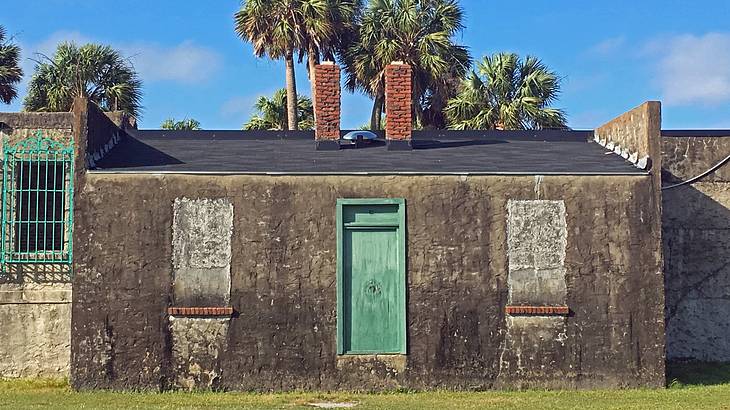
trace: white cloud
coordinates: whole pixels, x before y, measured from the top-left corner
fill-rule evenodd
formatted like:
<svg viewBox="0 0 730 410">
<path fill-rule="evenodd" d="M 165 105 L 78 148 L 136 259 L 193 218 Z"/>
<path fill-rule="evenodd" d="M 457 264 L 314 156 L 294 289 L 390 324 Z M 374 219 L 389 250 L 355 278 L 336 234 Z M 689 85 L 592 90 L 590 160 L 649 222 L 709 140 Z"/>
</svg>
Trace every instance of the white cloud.
<svg viewBox="0 0 730 410">
<path fill-rule="evenodd" d="M 229 118 L 243 118 L 247 119 L 257 111 L 254 106 L 260 97 L 264 96 L 270 99 L 278 89 L 274 88 L 270 89 L 264 89 L 255 94 L 234 96 L 225 101 L 220 107 L 219 112 L 222 117 Z"/>
<path fill-rule="evenodd" d="M 253 95 L 249 96 L 239 96 L 233 97 L 224 102 L 220 109 L 220 112 L 223 117 L 230 118 L 243 117 L 248 118 L 255 110 L 254 105 L 259 97 L 258 95 Z"/>
<path fill-rule="evenodd" d="M 79 44 L 87 43 L 93 41 L 89 38 L 76 31 L 59 31 L 51 34 L 47 39 L 35 44 L 29 44 L 21 43 L 21 67 L 24 73 L 23 81 L 21 87 L 25 88 L 35 70 L 36 60 L 42 60 L 44 56 L 51 57 L 55 51 L 59 43 L 64 42 L 73 42 Z"/>
<path fill-rule="evenodd" d="M 593 129 L 607 122 L 611 118 L 609 114 L 604 111 L 605 110 L 589 110 L 569 115 L 569 125 L 575 129 Z"/>
<path fill-rule="evenodd" d="M 83 44 L 93 42 L 93 39 L 84 35 L 78 31 L 58 31 L 53 33 L 47 38 L 39 43 L 32 45 L 25 50 L 34 55 L 41 54 L 51 57 L 59 44 L 62 42 L 72 42 L 78 44 Z"/>
<path fill-rule="evenodd" d="M 211 49 L 197 45 L 190 41 L 185 41 L 173 47 L 166 47 L 153 43 L 140 43 L 118 46 L 125 55 L 130 57 L 144 82 L 167 81 L 179 82 L 187 84 L 191 84 L 209 81 L 222 66 L 222 56 Z"/>
<path fill-rule="evenodd" d="M 617 52 L 622 48 L 626 41 L 625 36 L 615 37 L 606 39 L 596 44 L 589 49 L 588 53 L 592 55 L 604 57 L 609 56 Z"/>
<path fill-rule="evenodd" d="M 38 59 L 38 53 L 51 57 L 60 42 L 67 41 L 82 44 L 93 42 L 108 44 L 119 51 L 131 61 L 145 83 L 151 83 L 159 81 L 169 81 L 190 84 L 204 82 L 212 78 L 222 66 L 222 56 L 214 50 L 198 45 L 190 41 L 184 41 L 174 46 L 163 46 L 157 43 L 144 42 L 130 43 L 111 43 L 86 36 L 77 31 L 59 31 L 53 33 L 46 39 L 36 44 L 21 44 L 23 51 L 23 68 L 28 80 L 33 71 L 35 64 L 31 59 Z"/>
<path fill-rule="evenodd" d="M 566 94 L 571 93 L 583 93 L 594 89 L 608 80 L 609 76 L 604 72 L 596 72 L 582 75 L 569 76 L 563 79 L 562 92 Z"/>
<path fill-rule="evenodd" d="M 730 33 L 710 33 L 702 36 L 690 35 L 681 35 L 650 43 L 647 49 L 649 53 L 659 58 L 656 65 L 657 81 L 662 93 L 662 100 L 670 105 L 702 104 L 713 105 L 730 101 Z"/>
</svg>

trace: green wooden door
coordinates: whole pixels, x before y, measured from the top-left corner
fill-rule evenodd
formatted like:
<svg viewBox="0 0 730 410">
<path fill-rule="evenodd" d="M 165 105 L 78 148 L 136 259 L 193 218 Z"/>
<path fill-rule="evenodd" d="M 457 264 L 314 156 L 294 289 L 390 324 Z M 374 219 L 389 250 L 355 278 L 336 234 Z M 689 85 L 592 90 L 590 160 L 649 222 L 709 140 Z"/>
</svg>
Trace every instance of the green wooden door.
<svg viewBox="0 0 730 410">
<path fill-rule="evenodd" d="M 354 203 L 339 203 L 340 218 L 339 243 L 338 301 L 339 349 L 340 354 L 392 354 L 405 353 L 405 251 L 403 217 L 403 203 L 389 203 L 397 200 L 381 200 L 387 203 L 380 203 L 375 200 L 358 200 Z"/>
</svg>

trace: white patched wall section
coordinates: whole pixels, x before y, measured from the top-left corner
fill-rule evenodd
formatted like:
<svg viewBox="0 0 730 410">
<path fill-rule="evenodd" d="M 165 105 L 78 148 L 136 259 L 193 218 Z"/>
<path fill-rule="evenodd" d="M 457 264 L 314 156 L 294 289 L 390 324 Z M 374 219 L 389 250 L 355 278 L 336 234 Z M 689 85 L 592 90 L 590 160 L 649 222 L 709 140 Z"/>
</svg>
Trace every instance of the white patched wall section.
<svg viewBox="0 0 730 410">
<path fill-rule="evenodd" d="M 174 305 L 180 307 L 224 307 L 230 305 L 231 281 L 231 244 L 233 229 L 233 206 L 228 199 L 199 199 L 177 198 L 173 205 L 173 255 Z M 231 317 L 198 317 L 170 316 L 170 328 L 172 343 L 172 357 L 176 378 L 175 382 L 178 387 L 186 389 L 216 388 L 221 376 L 220 356 L 225 347 Z"/>
<path fill-rule="evenodd" d="M 509 200 L 508 204 L 507 237 L 508 259 L 508 304 L 515 306 L 566 306 L 567 293 L 565 260 L 567 241 L 566 209 L 563 201 L 553 200 Z M 555 352 L 561 352 L 566 340 L 566 318 L 559 316 L 516 316 L 506 315 L 506 327 L 507 331 L 502 352 L 512 352 L 508 355 L 503 354 L 500 363 L 500 371 L 518 373 L 524 368 L 533 369 L 540 368 L 540 364 L 547 368 L 553 368 L 558 359 Z"/>
<path fill-rule="evenodd" d="M 231 279 L 230 275 L 231 253 L 231 242 L 233 227 L 233 206 L 228 199 L 196 199 L 180 198 L 175 200 L 173 207 L 173 269 L 175 306 L 227 306 L 230 302 Z"/>
<path fill-rule="evenodd" d="M 509 274 L 508 278 L 509 296 L 509 304 L 516 305 L 563 306 L 566 302 L 565 261 L 567 242 L 566 212 L 564 202 L 551 200 L 510 200 L 508 204 L 508 252 Z"/>
</svg>

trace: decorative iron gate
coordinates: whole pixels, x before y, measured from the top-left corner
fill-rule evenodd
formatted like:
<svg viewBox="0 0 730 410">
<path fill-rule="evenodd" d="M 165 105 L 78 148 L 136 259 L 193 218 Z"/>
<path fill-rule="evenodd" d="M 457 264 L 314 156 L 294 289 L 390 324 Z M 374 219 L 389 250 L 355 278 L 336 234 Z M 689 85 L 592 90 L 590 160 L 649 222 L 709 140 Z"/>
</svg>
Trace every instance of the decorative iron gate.
<svg viewBox="0 0 730 410">
<path fill-rule="evenodd" d="M 2 216 L 0 228 L 1 242 L 0 261 L 4 272 L 9 266 L 21 264 L 71 265 L 72 259 L 73 193 L 73 141 L 68 145 L 43 137 L 42 131 L 38 131 L 35 136 L 21 141 L 14 145 L 5 145 L 3 151 Z"/>
</svg>

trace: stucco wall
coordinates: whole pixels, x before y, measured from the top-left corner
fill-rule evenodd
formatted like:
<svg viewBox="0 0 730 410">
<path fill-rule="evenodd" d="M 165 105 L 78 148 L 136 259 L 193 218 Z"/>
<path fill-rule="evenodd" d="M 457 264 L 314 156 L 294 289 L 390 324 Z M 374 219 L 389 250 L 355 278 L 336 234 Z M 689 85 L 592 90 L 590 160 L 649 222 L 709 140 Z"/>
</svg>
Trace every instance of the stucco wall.
<svg viewBox="0 0 730 410">
<path fill-rule="evenodd" d="M 5 283 L 0 285 L 0 377 L 67 377 L 69 373 L 70 343 L 71 285 L 58 283 L 42 284 L 30 284 L 26 283 L 21 286 Z"/>
<path fill-rule="evenodd" d="M 703 361 L 730 362 L 730 323 L 727 319 L 730 315 L 730 165 L 726 165 L 696 184 L 663 191 L 663 227 L 666 285 L 667 357 L 671 360 L 687 359 Z M 667 185 L 691 178 L 704 172 L 730 154 L 730 137 L 699 137 L 664 137 L 662 141 L 664 160 L 664 180 Z"/>
<path fill-rule="evenodd" d="M 39 265 L 31 266 L 7 265 L 0 274 L 0 377 L 65 377 L 69 376 L 71 304 L 71 275 L 69 269 L 56 265 Z M 0 153 L 5 142 L 16 143 L 23 139 L 34 136 L 37 131 L 42 131 L 44 137 L 62 141 L 66 143 L 71 141 L 73 133 L 73 115 L 69 113 L 0 113 L 0 122 L 5 123 L 0 140 Z"/>
<path fill-rule="evenodd" d="M 661 104 L 657 101 L 649 101 L 617 117 L 596 129 L 594 133 L 596 140 L 603 145 L 621 155 L 641 168 L 649 170 L 661 170 L 661 145 L 660 141 L 661 125 Z M 659 184 L 660 172 L 654 172 L 654 176 Z"/>
<path fill-rule="evenodd" d="M 122 175 L 89 173 L 77 200 L 72 348 L 72 381 L 74 388 L 167 388 L 193 382 L 183 387 L 268 390 L 317 389 L 441 388 L 662 386 L 664 382 L 664 302 L 660 244 L 655 241 L 660 229 L 652 180 L 647 176 L 622 177 L 392 176 L 244 176 Z M 336 358 L 336 198 L 401 197 L 407 201 L 408 354 L 405 358 Z M 231 247 L 231 303 L 236 312 L 227 324 L 216 328 L 225 335 L 211 339 L 189 334 L 207 353 L 192 357 L 174 346 L 188 323 L 171 323 L 165 309 L 173 304 L 173 203 L 180 198 L 227 198 L 234 208 Z M 518 331 L 509 331 L 515 319 L 504 315 L 508 297 L 508 200 L 563 200 L 566 237 L 564 263 L 568 317 L 526 319 Z M 199 380 L 190 369 L 215 369 Z"/>
</svg>

